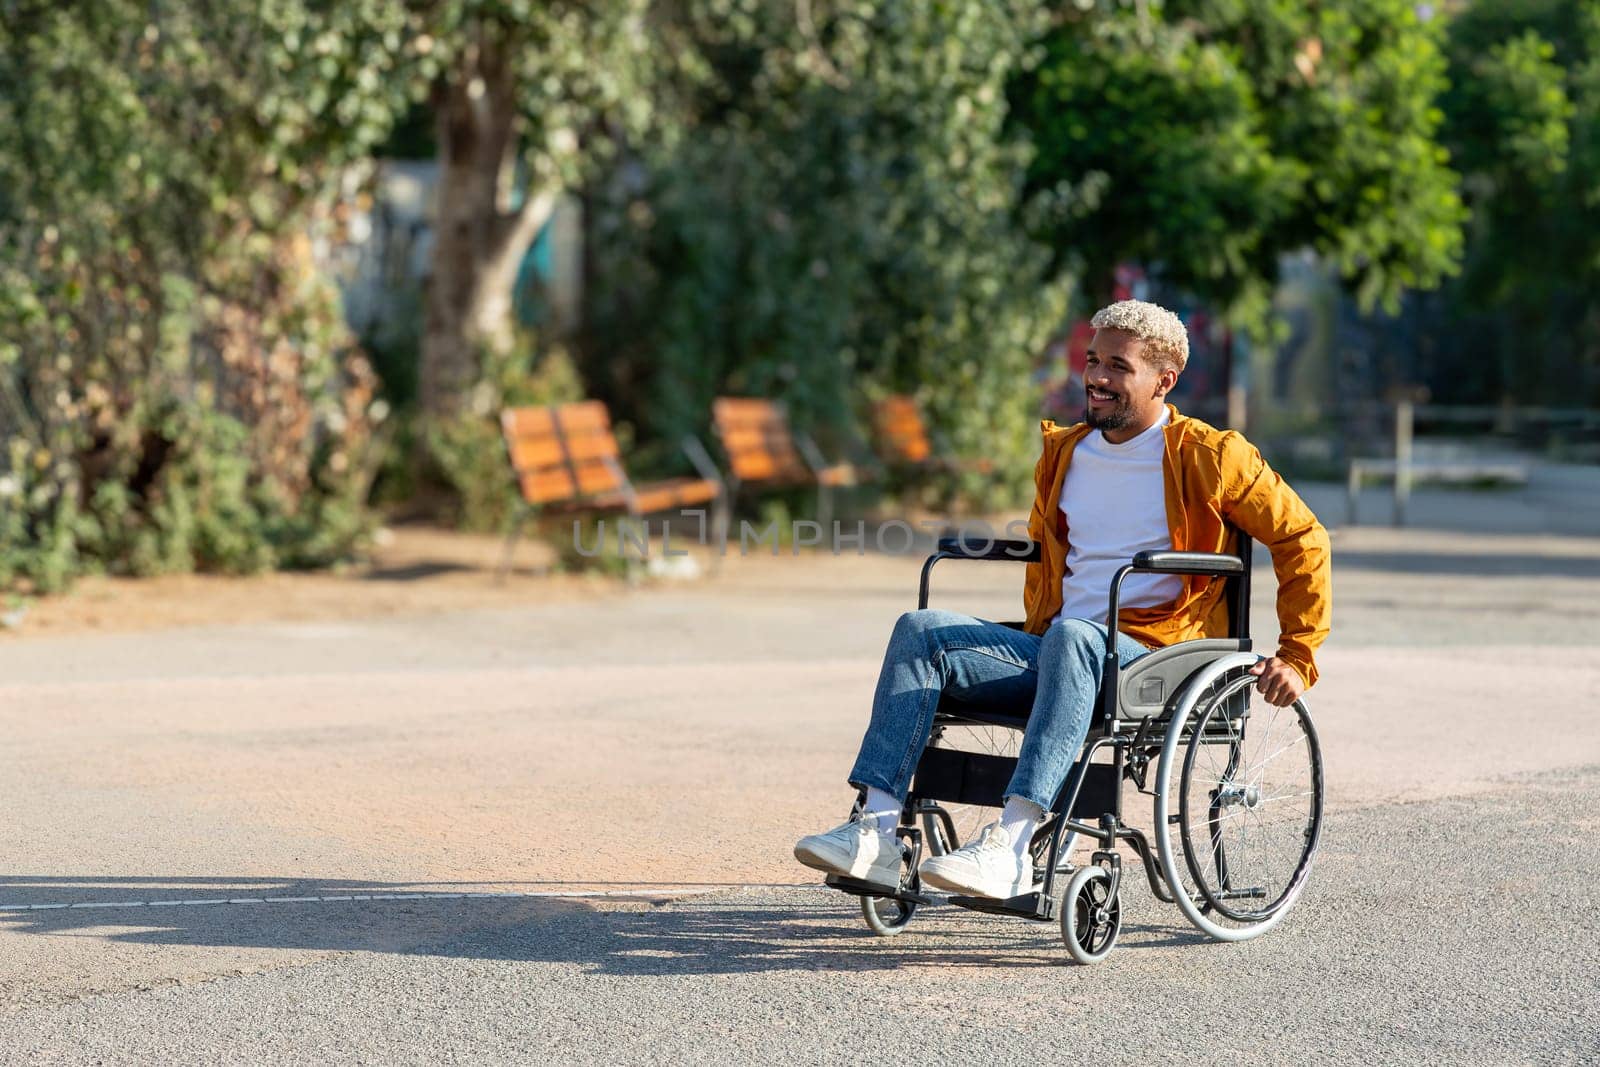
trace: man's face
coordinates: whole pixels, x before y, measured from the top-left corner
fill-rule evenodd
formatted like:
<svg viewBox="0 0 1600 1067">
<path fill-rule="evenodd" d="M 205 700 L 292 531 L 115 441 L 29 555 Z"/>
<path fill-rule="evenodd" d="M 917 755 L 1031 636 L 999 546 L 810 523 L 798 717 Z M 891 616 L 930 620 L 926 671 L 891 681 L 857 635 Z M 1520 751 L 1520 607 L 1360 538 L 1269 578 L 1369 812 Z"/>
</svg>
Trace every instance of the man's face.
<svg viewBox="0 0 1600 1067">
<path fill-rule="evenodd" d="M 1085 374 L 1087 408 L 1086 421 L 1090 427 L 1113 432 L 1132 427 L 1145 428 L 1157 419 L 1165 397 L 1175 382 L 1176 374 L 1170 371 L 1159 371 L 1143 354 L 1144 342 L 1129 332 L 1117 329 L 1098 329 L 1094 334 L 1088 350 Z"/>
</svg>

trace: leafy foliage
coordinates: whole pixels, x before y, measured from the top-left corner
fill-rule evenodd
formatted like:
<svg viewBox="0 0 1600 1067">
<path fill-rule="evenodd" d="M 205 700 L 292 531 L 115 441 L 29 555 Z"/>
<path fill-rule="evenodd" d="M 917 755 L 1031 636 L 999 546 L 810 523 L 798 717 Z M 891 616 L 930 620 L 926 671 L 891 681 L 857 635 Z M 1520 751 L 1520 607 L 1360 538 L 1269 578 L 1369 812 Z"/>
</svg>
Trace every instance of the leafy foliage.
<svg viewBox="0 0 1600 1067">
<path fill-rule="evenodd" d="M 1516 399 L 1526 403 L 1600 403 L 1600 232 L 1600 4 L 1590 0 L 1542 0 L 1533 4 L 1492 0 L 1471 5 L 1450 23 L 1451 90 L 1443 99 L 1448 143 L 1465 176 L 1465 192 L 1473 213 L 1469 250 L 1461 278 L 1447 290 L 1442 306 L 1430 309 L 1429 325 L 1452 356 L 1452 374 L 1441 375 L 1441 398 L 1472 401 Z"/>
<path fill-rule="evenodd" d="M 1045 275 L 1048 254 L 1021 234 L 1013 221 L 1029 150 L 1000 136 L 1007 114 L 1005 82 L 1031 54 L 1029 42 L 1043 26 L 1030 4 L 843 1 L 794 5 L 741 0 L 687 2 L 680 30 L 690 44 L 658 92 L 655 130 L 627 140 L 614 168 L 589 185 L 590 248 L 597 251 L 581 350 L 586 375 L 616 408 L 637 420 L 643 434 L 669 441 L 704 428 L 713 395 L 782 396 L 798 421 L 846 433 L 862 394 L 918 390 L 932 419 L 960 452 L 989 454 L 1023 475 L 1037 438 L 1030 428 L 1032 358 L 1062 314 L 1064 290 Z"/>
<path fill-rule="evenodd" d="M 1409 0 L 1344 0 L 1308 5 L 1268 0 L 1173 0 L 1065 18 L 1046 37 L 1046 59 L 1014 87 L 1018 121 L 1039 148 L 1029 178 L 1031 225 L 1070 263 L 1077 265 L 1095 296 L 1106 296 L 1115 264 L 1131 259 L 1157 267 L 1165 281 L 1230 309 L 1236 321 L 1260 327 L 1281 255 L 1310 247 L 1334 265 L 1366 305 L 1393 305 L 1408 288 L 1437 286 L 1460 259 L 1463 210 L 1436 134 L 1441 117 L 1433 102 L 1445 84 L 1436 23 L 1420 20 Z"/>
<path fill-rule="evenodd" d="M 405 91 L 387 76 L 401 61 L 408 16 L 398 5 L 370 0 L 331 5 L 279 1 L 242 11 L 201 4 L 148 5 L 125 0 L 86 0 L 80 4 L 13 7 L 0 27 L 0 431 L 10 465 L 0 486 L 0 583 L 54 588 L 86 568 L 142 573 L 197 567 L 232 571 L 321 562 L 345 552 L 362 527 L 364 482 L 374 422 L 371 374 L 353 348 L 313 247 L 338 231 L 337 181 L 386 128 Z"/>
<path fill-rule="evenodd" d="M 652 97 L 642 73 L 653 69 L 653 51 L 644 31 L 645 0 L 597 4 L 544 0 L 445 0 L 424 5 L 427 31 L 418 38 L 426 54 L 415 68 L 428 87 L 439 164 L 438 201 L 419 373 L 419 401 L 430 417 L 446 421 L 463 414 L 463 400 L 493 378 L 483 368 L 483 359 L 504 354 L 515 343 L 510 294 L 517 267 L 556 203 L 556 194 L 605 157 L 613 138 L 603 122 L 635 129 L 647 121 Z"/>
<path fill-rule="evenodd" d="M 448 419 L 418 419 L 429 454 L 443 482 L 454 493 L 455 521 L 464 529 L 482 531 L 504 530 L 511 518 L 517 495 L 497 415 L 502 407 L 563 404 L 583 399 L 584 391 L 569 353 L 557 347 L 540 356 L 535 354 L 531 337 L 524 336 L 521 343 L 504 353 L 486 352 L 484 362 L 484 377 L 470 396 L 464 413 Z"/>
</svg>

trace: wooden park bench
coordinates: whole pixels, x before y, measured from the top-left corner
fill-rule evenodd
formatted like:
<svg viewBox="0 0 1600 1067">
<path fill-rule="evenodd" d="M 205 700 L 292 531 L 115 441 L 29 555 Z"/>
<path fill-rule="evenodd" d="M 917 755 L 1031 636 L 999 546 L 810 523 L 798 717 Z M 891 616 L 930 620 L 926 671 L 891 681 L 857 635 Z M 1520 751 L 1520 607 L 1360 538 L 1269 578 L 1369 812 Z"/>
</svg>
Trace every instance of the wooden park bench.
<svg viewBox="0 0 1600 1067">
<path fill-rule="evenodd" d="M 872 421 L 879 454 L 886 465 L 902 469 L 924 470 L 992 472 L 992 464 L 986 459 L 962 459 L 934 448 L 927 426 L 915 401 L 910 395 L 891 395 L 872 404 Z"/>
<path fill-rule="evenodd" d="M 828 463 L 811 437 L 793 432 L 784 409 L 776 402 L 766 399 L 722 397 L 713 401 L 713 426 L 729 464 L 729 499 L 745 486 L 780 488 L 814 483 L 818 492 L 818 522 L 826 531 L 832 522 L 832 490 L 858 485 L 863 480 L 855 467 L 849 463 Z"/>
<path fill-rule="evenodd" d="M 510 568 L 515 545 L 527 520 L 543 515 L 615 512 L 640 517 L 710 503 L 720 536 L 726 525 L 727 494 L 719 475 L 699 444 L 686 439 L 684 449 L 700 476 L 674 478 L 636 485 L 626 473 L 605 405 L 597 400 L 544 407 L 517 407 L 501 412 L 502 434 L 520 493 L 520 505 L 509 532 L 497 577 L 503 577 Z"/>
</svg>

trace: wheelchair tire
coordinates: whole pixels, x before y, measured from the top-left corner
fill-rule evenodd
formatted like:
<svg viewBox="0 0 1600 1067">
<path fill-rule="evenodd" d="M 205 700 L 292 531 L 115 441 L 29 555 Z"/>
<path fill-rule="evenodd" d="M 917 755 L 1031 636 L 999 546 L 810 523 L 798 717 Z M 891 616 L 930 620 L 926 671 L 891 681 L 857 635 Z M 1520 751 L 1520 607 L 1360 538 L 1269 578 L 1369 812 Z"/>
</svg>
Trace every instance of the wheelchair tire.
<svg viewBox="0 0 1600 1067">
<path fill-rule="evenodd" d="M 1062 939 L 1069 952 L 1078 963 L 1087 965 L 1102 961 L 1114 948 L 1120 929 L 1120 896 L 1110 896 L 1111 875 L 1104 867 L 1096 864 L 1078 869 L 1067 884 L 1060 910 Z"/>
<path fill-rule="evenodd" d="M 895 937 L 904 931 L 916 913 L 918 904 L 885 897 L 861 897 L 861 905 L 863 917 L 868 927 L 877 937 Z"/>
<path fill-rule="evenodd" d="M 1155 816 L 1160 864 L 1181 909 L 1194 926 L 1219 941 L 1245 941 L 1267 932 L 1287 915 L 1306 885 L 1320 837 L 1324 787 L 1319 742 L 1303 699 L 1280 708 L 1256 699 L 1247 716 L 1238 714 L 1240 703 L 1249 705 L 1255 680 L 1247 668 L 1262 657 L 1243 654 L 1220 658 L 1189 688 L 1172 715 L 1157 772 Z"/>
</svg>

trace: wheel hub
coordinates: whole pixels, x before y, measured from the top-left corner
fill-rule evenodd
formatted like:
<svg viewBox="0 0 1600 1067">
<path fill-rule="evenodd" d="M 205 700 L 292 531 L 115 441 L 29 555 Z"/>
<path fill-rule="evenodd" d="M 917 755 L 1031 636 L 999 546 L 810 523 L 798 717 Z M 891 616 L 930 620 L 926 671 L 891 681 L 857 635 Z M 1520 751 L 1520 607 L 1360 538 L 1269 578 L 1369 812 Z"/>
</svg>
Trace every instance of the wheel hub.
<svg viewBox="0 0 1600 1067">
<path fill-rule="evenodd" d="M 1219 807 L 1242 806 L 1248 809 L 1254 809 L 1260 806 L 1261 800 L 1260 787 L 1256 785 L 1225 782 L 1217 789 L 1216 800 Z"/>
</svg>

